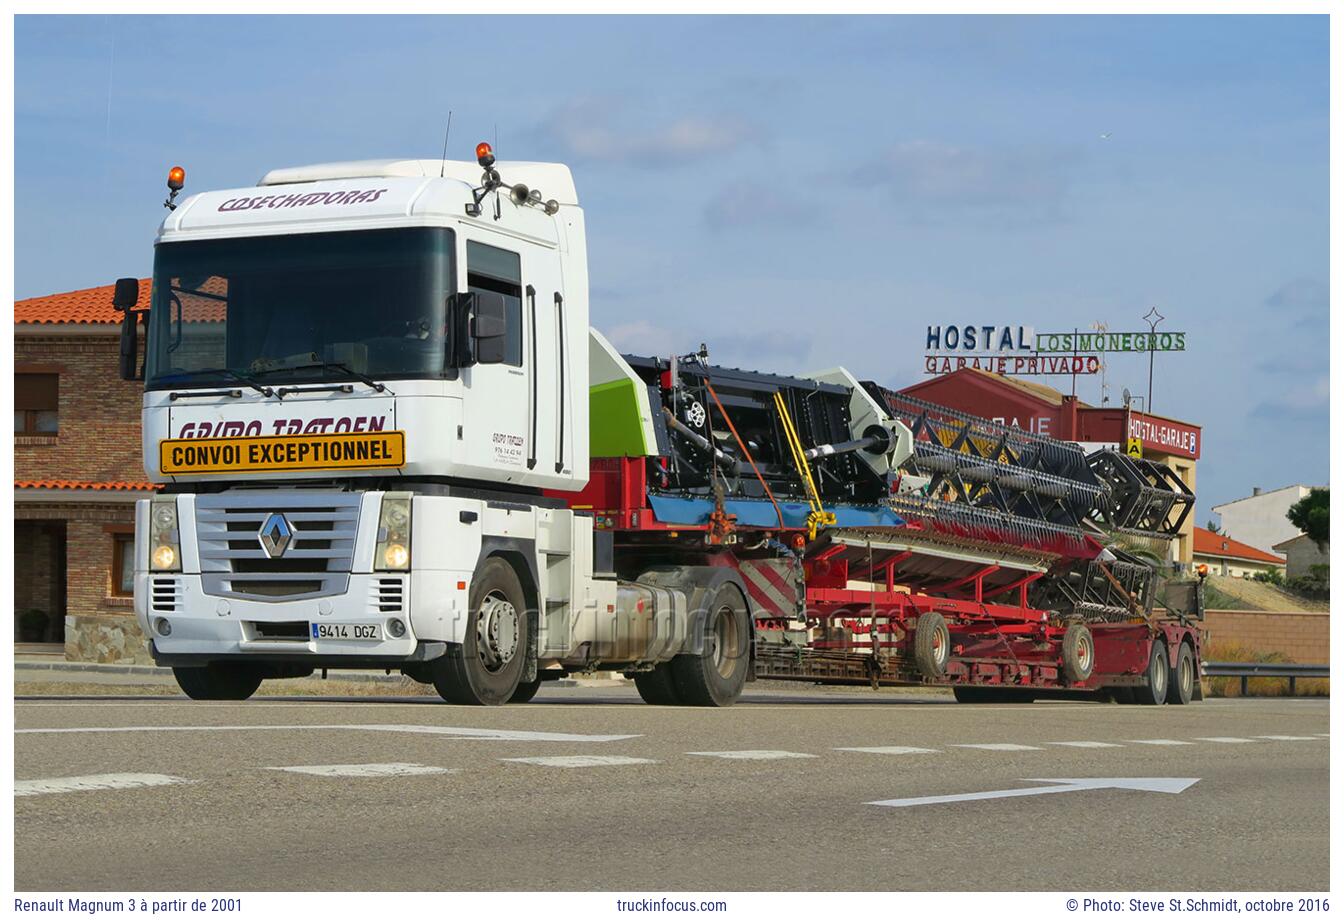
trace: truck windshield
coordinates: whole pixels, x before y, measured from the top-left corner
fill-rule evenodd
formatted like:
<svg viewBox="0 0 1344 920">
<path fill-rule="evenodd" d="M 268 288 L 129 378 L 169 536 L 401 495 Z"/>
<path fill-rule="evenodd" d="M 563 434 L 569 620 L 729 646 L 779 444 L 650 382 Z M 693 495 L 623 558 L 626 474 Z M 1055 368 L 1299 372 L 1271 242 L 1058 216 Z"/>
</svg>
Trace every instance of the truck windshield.
<svg viewBox="0 0 1344 920">
<path fill-rule="evenodd" d="M 267 383 L 349 380 L 365 376 L 380 379 L 439 377 L 450 371 L 444 356 L 451 354 L 446 300 L 454 290 L 453 231 L 441 228 L 407 228 L 164 243 L 156 246 L 146 374 L 148 389 L 212 386 L 236 382 L 240 375 Z"/>
</svg>

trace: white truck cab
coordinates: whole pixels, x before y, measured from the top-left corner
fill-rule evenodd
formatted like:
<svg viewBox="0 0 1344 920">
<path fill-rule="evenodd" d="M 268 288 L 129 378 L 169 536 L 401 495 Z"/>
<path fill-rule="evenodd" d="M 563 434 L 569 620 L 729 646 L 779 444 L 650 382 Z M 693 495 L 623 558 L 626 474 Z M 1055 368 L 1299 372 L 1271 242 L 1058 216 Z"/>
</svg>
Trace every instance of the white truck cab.
<svg viewBox="0 0 1344 920">
<path fill-rule="evenodd" d="M 413 159 L 338 163 L 269 172 L 256 187 L 195 194 L 176 204 L 158 232 L 143 371 L 137 372 L 135 292 L 119 281 L 117 301 L 124 309 L 123 375 L 143 377 L 144 468 L 162 492 L 137 504 L 135 610 L 159 664 L 173 667 L 183 689 L 194 698 L 247 698 L 262 680 L 342 667 L 397 669 L 436 686 L 449 701 L 492 704 L 531 697 L 545 667 L 642 665 L 682 652 L 686 627 L 667 625 L 639 648 L 627 647 L 612 619 L 619 610 L 667 618 L 674 601 L 667 591 L 616 583 L 607 540 L 594 536 L 592 519 L 542 495 L 542 489 L 579 490 L 588 479 L 588 289 L 583 218 L 569 170 L 560 164 L 496 163 L 488 145 L 480 145 L 477 163 Z"/>
</svg>

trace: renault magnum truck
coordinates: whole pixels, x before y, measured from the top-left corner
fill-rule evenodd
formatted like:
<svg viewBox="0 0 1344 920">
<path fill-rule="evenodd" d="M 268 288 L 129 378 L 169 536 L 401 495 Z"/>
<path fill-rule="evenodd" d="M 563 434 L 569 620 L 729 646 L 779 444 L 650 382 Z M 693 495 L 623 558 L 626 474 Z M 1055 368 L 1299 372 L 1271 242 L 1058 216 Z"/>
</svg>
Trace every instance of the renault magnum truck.
<svg viewBox="0 0 1344 920">
<path fill-rule="evenodd" d="M 880 389 L 838 368 L 796 377 L 713 367 L 706 352 L 646 358 L 620 354 L 590 326 L 584 216 L 569 169 L 556 163 L 498 163 L 485 143 L 474 161 L 380 160 L 272 170 L 254 187 L 178 196 L 185 176 L 171 171 L 169 211 L 157 234 L 149 309 L 137 309 L 137 281 L 118 281 L 114 301 L 123 311 L 122 376 L 143 380 L 143 463 L 157 493 L 136 505 L 135 613 L 155 656 L 193 699 L 247 699 L 263 681 L 341 668 L 389 670 L 429 683 L 450 703 L 497 704 L 530 699 L 545 679 L 607 669 L 629 674 L 649 703 L 727 706 L 756 675 L 811 681 L 947 684 L 967 699 L 1073 691 L 1107 692 L 1155 703 L 1197 696 L 1198 634 L 1190 604 L 1154 610 L 1156 584 L 1131 563 L 1109 556 L 1088 517 L 1111 494 L 1082 462 L 1073 469 L 1078 500 L 1042 532 L 980 526 L 1041 502 L 987 510 L 940 501 L 984 437 L 944 444 L 957 421 L 902 418 Z M 1024 445 L 1005 435 L 1006 489 L 1046 488 Z"/>
</svg>

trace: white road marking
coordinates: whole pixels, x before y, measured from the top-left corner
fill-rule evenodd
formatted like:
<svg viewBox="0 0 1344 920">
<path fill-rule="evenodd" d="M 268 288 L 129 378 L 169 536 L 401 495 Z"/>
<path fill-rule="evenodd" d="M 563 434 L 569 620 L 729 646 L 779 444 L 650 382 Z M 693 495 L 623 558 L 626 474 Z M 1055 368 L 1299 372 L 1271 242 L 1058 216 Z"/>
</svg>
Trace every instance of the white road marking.
<svg viewBox="0 0 1344 920">
<path fill-rule="evenodd" d="M 891 755 L 934 753 L 938 753 L 938 750 L 915 747 L 895 746 L 878 746 L 874 747 L 847 747 L 837 748 L 833 750 Z"/>
<path fill-rule="evenodd" d="M 686 752 L 691 755 L 739 760 L 765 760 L 814 758 L 818 755 L 780 750 L 738 750 L 740 751 L 698 752 Z"/>
<path fill-rule="evenodd" d="M 1330 737 L 1330 733 L 1316 733 L 1316 737 L 1326 738 Z"/>
<path fill-rule="evenodd" d="M 326 777 L 379 777 L 442 774 L 458 771 L 445 768 L 411 763 L 370 763 L 368 764 L 338 764 L 271 767 L 265 769 L 279 771 Z"/>
<path fill-rule="evenodd" d="M 123 727 L 101 726 L 70 728 L 38 728 L 16 729 L 15 734 L 112 733 L 143 732 L 210 731 L 266 731 L 339 730 L 435 734 L 470 740 L 558 742 L 602 742 L 633 739 L 641 736 L 636 734 L 618 735 L 595 735 L 463 727 L 401 724 L 298 724 L 286 725 L 128 726 Z"/>
<path fill-rule="evenodd" d="M 1281 741 L 1318 740 L 1314 737 L 1310 736 L 1278 735 L 1253 736 L 1258 739 Z"/>
<path fill-rule="evenodd" d="M 1056 784 L 1048 786 L 960 794 L 884 800 L 866 804 L 891 807 L 902 807 L 1051 794 L 1055 793 L 1107 789 L 1121 789 L 1178 794 L 1198 782 L 1198 778 L 1172 778 L 1153 777 L 1149 778 L 1131 778 L 1029 779 L 1024 781 Z"/>
<path fill-rule="evenodd" d="M 1052 741 L 1044 743 L 1053 745 L 1080 748 L 1113 748 L 1122 747 L 1122 745 L 1096 741 Z"/>
<path fill-rule="evenodd" d="M 1253 739 L 1234 737 L 1207 737 L 1197 738 L 1194 740 L 1228 744 L 1256 743 Z"/>
<path fill-rule="evenodd" d="M 984 744 L 955 744 L 951 746 L 955 747 L 970 748 L 983 750 L 1007 752 L 1012 751 L 1038 751 L 1043 749 L 1039 747 L 1008 743 L 988 743 Z"/>
<path fill-rule="evenodd" d="M 170 775 L 141 773 L 115 773 L 28 780 L 16 780 L 14 784 L 14 796 L 24 796 L 83 791 L 124 789 L 190 783 L 187 779 Z"/>
<path fill-rule="evenodd" d="M 580 755 L 556 756 L 501 758 L 503 761 L 538 765 L 542 766 L 568 768 L 577 768 L 597 766 L 646 764 L 658 763 L 657 761 L 626 756 Z"/>
<path fill-rule="evenodd" d="M 1192 745 L 1193 742 L 1168 739 L 1134 739 L 1129 743 L 1166 746 L 1183 746 Z"/>
</svg>

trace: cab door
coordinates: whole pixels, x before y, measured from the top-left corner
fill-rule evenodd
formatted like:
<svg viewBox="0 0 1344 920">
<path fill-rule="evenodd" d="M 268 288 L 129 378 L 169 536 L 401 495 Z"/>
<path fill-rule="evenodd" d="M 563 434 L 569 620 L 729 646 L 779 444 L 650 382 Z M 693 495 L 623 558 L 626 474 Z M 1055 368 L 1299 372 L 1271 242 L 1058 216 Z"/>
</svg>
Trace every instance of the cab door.
<svg viewBox="0 0 1344 920">
<path fill-rule="evenodd" d="M 461 371 L 464 399 L 462 440 L 467 461 L 482 477 L 497 481 L 521 482 L 526 478 L 531 447 L 530 414 L 532 409 L 524 309 L 524 269 L 521 248 L 510 238 L 491 235 L 488 242 L 471 238 L 465 241 L 465 271 L 467 292 L 492 292 L 503 296 L 505 308 L 504 360 L 496 364 L 472 364 Z"/>
</svg>

